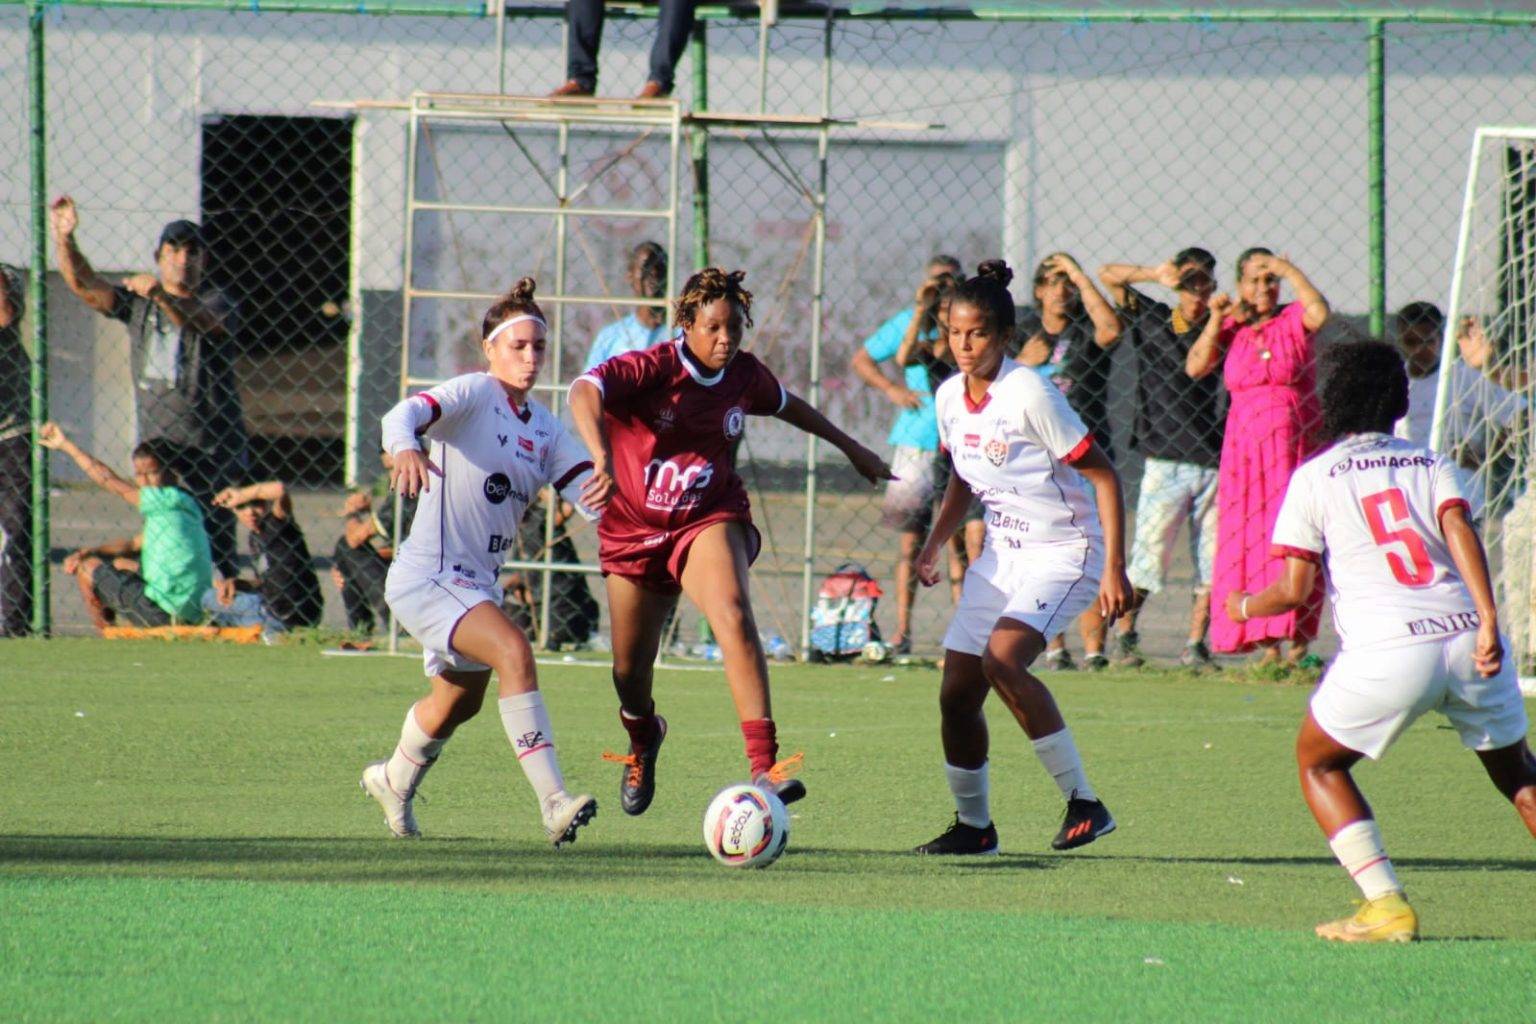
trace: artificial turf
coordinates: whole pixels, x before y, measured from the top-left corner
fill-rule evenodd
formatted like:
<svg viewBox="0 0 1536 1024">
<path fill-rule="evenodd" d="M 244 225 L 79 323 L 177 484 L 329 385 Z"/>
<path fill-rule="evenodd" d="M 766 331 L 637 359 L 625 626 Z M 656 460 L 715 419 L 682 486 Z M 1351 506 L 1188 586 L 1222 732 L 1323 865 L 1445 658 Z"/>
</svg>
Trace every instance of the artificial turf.
<svg viewBox="0 0 1536 1024">
<path fill-rule="evenodd" d="M 1061 675 L 1049 678 L 1120 830 L 1081 852 L 1050 853 L 1061 800 L 1007 715 L 993 714 L 993 788 L 1004 855 L 981 862 L 922 860 L 904 852 L 944 828 L 952 810 L 942 778 L 932 669 L 849 666 L 776 668 L 774 698 L 786 751 L 804 750 L 809 798 L 796 806 L 789 852 L 767 872 L 734 872 L 707 859 L 698 820 L 712 792 L 743 774 L 739 734 L 718 672 L 662 672 L 657 697 L 671 724 L 654 808 L 638 820 L 617 812 L 617 769 L 598 756 L 624 742 L 605 671 L 565 665 L 541 669 L 569 782 L 597 794 L 604 810 L 570 850 L 552 852 L 542 840 L 534 804 L 493 713 L 461 729 L 424 787 L 423 841 L 394 842 L 355 782 L 361 765 L 388 752 L 422 677 L 412 660 L 322 658 L 313 647 L 246 648 L 89 641 L 11 642 L 0 648 L 0 762 L 8 766 L 0 795 L 0 1005 L 12 1019 L 774 1019 L 1071 1018 L 1083 1020 L 1531 1020 L 1536 1000 L 1536 845 L 1451 733 L 1427 718 L 1361 777 L 1430 941 L 1408 948 L 1333 947 L 1311 938 L 1312 923 L 1347 911 L 1353 891 L 1300 803 L 1289 753 L 1306 688 L 1153 672 Z"/>
</svg>

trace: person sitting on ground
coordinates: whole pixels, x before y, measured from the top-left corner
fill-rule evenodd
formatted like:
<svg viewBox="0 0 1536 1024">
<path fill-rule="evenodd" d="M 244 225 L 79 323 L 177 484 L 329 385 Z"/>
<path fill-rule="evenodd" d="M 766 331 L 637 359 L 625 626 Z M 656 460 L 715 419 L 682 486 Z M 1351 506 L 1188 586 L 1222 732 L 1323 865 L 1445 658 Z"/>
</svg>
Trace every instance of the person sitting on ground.
<svg viewBox="0 0 1536 1024">
<path fill-rule="evenodd" d="M 257 569 L 256 578 L 249 586 L 260 594 L 268 610 L 286 629 L 319 626 L 323 610 L 323 600 L 304 535 L 294 519 L 292 502 L 285 485 L 279 481 L 267 481 L 246 486 L 226 488 L 214 496 L 215 506 L 232 510 L 240 523 L 249 531 L 250 552 Z M 220 603 L 227 605 L 242 582 L 226 576 L 217 585 Z"/>
<path fill-rule="evenodd" d="M 558 570 L 551 573 L 550 612 L 547 634 L 541 640 L 545 648 L 555 650 L 565 645 L 585 646 L 597 630 L 600 610 L 584 574 Z M 547 549 L 553 565 L 578 565 L 580 559 L 569 528 L 576 510 L 569 502 L 559 501 L 556 508 L 553 539 L 546 541 L 545 503 L 530 505 L 519 527 L 515 557 L 519 561 L 542 562 Z M 543 572 L 537 570 L 517 570 L 505 580 L 506 601 L 504 607 L 513 621 L 530 634 L 537 633 L 541 624 Z"/>
<path fill-rule="evenodd" d="M 666 322 L 666 311 L 664 307 L 646 304 L 636 306 L 630 314 L 603 327 L 596 335 L 583 366 L 583 373 L 616 355 L 648 348 L 669 338 L 672 332 Z M 659 243 L 648 241 L 637 245 L 630 256 L 625 278 L 635 296 L 650 299 L 663 299 L 667 293 L 668 259 L 666 251 Z"/>
<path fill-rule="evenodd" d="M 343 532 L 333 551 L 332 580 L 342 599 L 349 631 L 371 633 L 380 624 L 387 622 L 389 615 L 385 594 L 385 583 L 393 551 L 387 543 L 387 534 L 374 513 L 371 495 L 364 491 L 357 491 L 349 495 L 342 508 Z M 379 547 L 378 538 L 385 538 L 385 546 Z"/>
<path fill-rule="evenodd" d="M 132 453 L 134 482 L 130 483 L 70 440 L 56 423 L 48 422 L 39 430 L 38 441 L 46 447 L 67 454 L 94 483 L 138 509 L 144 520 L 142 531 L 136 536 L 72 552 L 64 561 L 64 570 L 74 576 L 96 629 L 104 630 L 121 616 L 134 626 L 147 627 L 199 623 L 202 618 L 202 595 L 212 584 L 211 555 L 201 507 L 181 486 L 156 440 L 141 442 Z"/>
</svg>

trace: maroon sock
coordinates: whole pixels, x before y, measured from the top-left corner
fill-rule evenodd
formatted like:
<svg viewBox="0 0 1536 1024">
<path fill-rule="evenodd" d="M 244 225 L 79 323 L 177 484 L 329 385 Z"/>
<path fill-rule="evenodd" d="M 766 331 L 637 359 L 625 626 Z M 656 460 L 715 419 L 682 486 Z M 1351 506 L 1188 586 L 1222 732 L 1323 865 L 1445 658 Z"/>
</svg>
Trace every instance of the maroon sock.
<svg viewBox="0 0 1536 1024">
<path fill-rule="evenodd" d="M 653 744 L 659 734 L 659 723 L 653 707 L 650 713 L 640 717 L 631 717 L 621 710 L 620 719 L 630 736 L 632 752 L 640 753 Z"/>
<path fill-rule="evenodd" d="M 765 718 L 756 720 L 742 721 L 741 727 L 745 742 L 746 754 L 749 761 L 751 774 L 755 777 L 768 771 L 777 762 L 778 746 L 776 739 L 776 726 L 772 719 Z"/>
</svg>

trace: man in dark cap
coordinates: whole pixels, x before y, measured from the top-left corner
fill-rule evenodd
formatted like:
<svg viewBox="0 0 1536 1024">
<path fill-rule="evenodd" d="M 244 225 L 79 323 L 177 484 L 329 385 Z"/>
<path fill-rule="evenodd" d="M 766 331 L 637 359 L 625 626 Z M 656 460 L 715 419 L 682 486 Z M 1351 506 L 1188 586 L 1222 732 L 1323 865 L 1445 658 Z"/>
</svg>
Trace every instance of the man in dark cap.
<svg viewBox="0 0 1536 1024">
<path fill-rule="evenodd" d="M 191 221 L 177 220 L 165 225 L 155 250 L 156 272 L 132 275 L 116 286 L 99 276 L 75 243 L 79 217 L 73 199 L 63 196 L 52 205 L 52 221 L 61 272 L 69 289 L 91 309 L 128 325 L 139 438 L 159 438 L 170 445 L 178 476 L 204 509 L 215 567 L 227 579 L 236 575 L 234 516 L 212 504 L 212 494 L 242 476 L 246 461 L 246 432 L 233 370 L 235 318 L 230 304 L 220 292 L 204 283 L 207 251 L 200 227 Z"/>
</svg>

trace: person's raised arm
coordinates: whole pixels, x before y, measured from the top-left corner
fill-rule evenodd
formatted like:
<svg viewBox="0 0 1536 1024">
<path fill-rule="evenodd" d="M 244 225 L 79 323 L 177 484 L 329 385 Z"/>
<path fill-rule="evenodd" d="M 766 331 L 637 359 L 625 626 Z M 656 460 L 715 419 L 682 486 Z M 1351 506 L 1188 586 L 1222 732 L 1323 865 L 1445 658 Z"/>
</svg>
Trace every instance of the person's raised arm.
<svg viewBox="0 0 1536 1024">
<path fill-rule="evenodd" d="M 905 330 L 901 342 L 893 359 L 896 365 L 903 368 L 916 362 L 918 349 L 920 345 L 921 325 L 924 317 L 921 305 L 915 311 Z"/>
<path fill-rule="evenodd" d="M 1223 322 L 1232 309 L 1232 301 L 1226 293 L 1214 295 L 1210 301 L 1210 313 L 1200 334 L 1186 355 L 1185 371 L 1190 378 L 1199 379 L 1208 375 L 1220 365 L 1222 356 L 1221 333 Z"/>
<path fill-rule="evenodd" d="M 38 434 L 38 441 L 45 447 L 62 452 L 70 457 L 95 484 L 116 495 L 135 507 L 139 506 L 139 490 L 133 484 L 119 476 L 109 467 L 82 449 L 66 436 L 60 427 L 53 421 L 42 425 Z"/>
<path fill-rule="evenodd" d="M 594 512 L 600 512 L 611 500 L 616 489 L 616 483 L 612 474 L 612 452 L 603 419 L 603 392 L 601 386 L 590 377 L 579 377 L 571 386 L 568 396 L 572 422 L 592 461 L 591 475 L 587 480 L 579 496 L 579 503 Z"/>
<path fill-rule="evenodd" d="M 1485 549 L 1469 517 L 1467 505 L 1463 502 L 1449 502 L 1440 514 L 1440 526 L 1459 574 L 1467 587 L 1479 616 L 1477 643 L 1474 653 L 1474 664 L 1482 676 L 1491 677 L 1501 670 L 1504 653 L 1499 632 L 1497 609 L 1493 594 Z"/>
<path fill-rule="evenodd" d="M 890 466 L 878 455 L 853 439 L 797 395 L 786 392 L 783 407 L 774 415 L 785 422 L 830 443 L 841 451 L 853 466 L 865 479 L 877 484 L 895 478 Z"/>
<path fill-rule="evenodd" d="M 1052 272 L 1063 272 L 1077 289 L 1084 309 L 1094 326 L 1094 341 L 1101 348 L 1110 348 L 1119 341 L 1122 332 L 1120 319 L 1115 310 L 1100 292 L 1092 280 L 1077 262 L 1064 254 L 1057 254 L 1046 268 Z"/>
<path fill-rule="evenodd" d="M 104 279 L 100 277 L 80 250 L 74 237 L 78 224 L 78 213 L 72 197 L 62 195 L 52 204 L 50 215 L 61 275 L 70 291 L 88 306 L 99 313 L 109 313 L 116 304 L 116 295 L 112 286 Z"/>
<path fill-rule="evenodd" d="M 1108 291 L 1111 301 L 1118 307 L 1128 306 L 1129 286 L 1144 283 L 1156 283 L 1170 289 L 1177 289 L 1179 282 L 1178 269 L 1173 263 L 1165 263 L 1155 266 L 1149 266 L 1129 264 L 1105 264 L 1099 269 L 1098 278 Z"/>
<path fill-rule="evenodd" d="M 1280 257 L 1269 257 L 1272 271 L 1289 283 L 1296 298 L 1303 306 L 1303 327 L 1310 332 L 1316 332 L 1326 323 L 1332 312 L 1326 299 L 1301 270 L 1288 260 Z"/>
<path fill-rule="evenodd" d="M 1516 369 L 1506 364 L 1500 366 L 1494 351 L 1494 347 L 1477 317 L 1467 316 L 1462 318 L 1457 328 L 1456 338 L 1462 359 L 1471 368 L 1478 371 L 1506 390 L 1524 390 L 1530 379 L 1525 371 Z"/>
<path fill-rule="evenodd" d="M 263 501 L 270 505 L 276 518 L 291 519 L 293 515 L 293 508 L 291 498 L 283 482 L 274 480 L 252 484 L 247 486 L 226 488 L 217 493 L 212 500 L 214 505 L 226 508 L 233 508 L 252 501 Z"/>
<path fill-rule="evenodd" d="M 136 274 L 124 280 L 123 285 L 134 293 L 155 303 L 178 330 L 189 326 L 198 332 L 212 336 L 220 336 L 227 333 L 229 310 L 212 292 L 208 297 L 196 294 L 181 296 L 169 293 L 153 274 Z"/>
<path fill-rule="evenodd" d="M 1099 614 L 1107 620 L 1112 620 L 1125 613 L 1130 604 L 1132 591 L 1126 572 L 1125 539 L 1125 517 L 1123 491 L 1118 472 L 1095 440 L 1083 455 L 1070 464 L 1091 484 L 1105 537 L 1105 562 L 1100 582 Z"/>
</svg>

